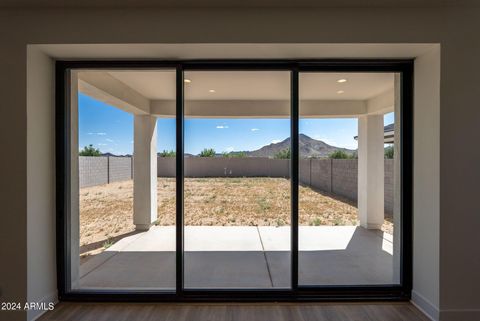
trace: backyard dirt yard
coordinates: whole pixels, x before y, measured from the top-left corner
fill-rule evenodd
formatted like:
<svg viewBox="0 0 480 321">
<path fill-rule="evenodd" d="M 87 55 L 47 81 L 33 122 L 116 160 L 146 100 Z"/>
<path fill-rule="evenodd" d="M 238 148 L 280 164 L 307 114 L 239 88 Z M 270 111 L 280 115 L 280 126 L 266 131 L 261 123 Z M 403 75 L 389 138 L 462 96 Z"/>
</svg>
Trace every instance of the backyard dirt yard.
<svg viewBox="0 0 480 321">
<path fill-rule="evenodd" d="M 185 178 L 184 220 L 186 225 L 245 226 L 281 226 L 290 224 L 290 181 L 282 178 Z M 135 228 L 133 224 L 133 183 L 131 180 L 80 189 L 80 238 L 81 254 L 94 250 L 103 249 L 127 234 L 134 233 Z M 357 225 L 357 208 L 345 201 L 315 191 L 310 188 L 300 186 L 299 195 L 299 225 L 319 226 L 324 225 Z M 175 225 L 175 178 L 158 178 L 158 218 L 156 225 Z M 393 226 L 391 222 L 385 221 L 382 230 L 392 234 Z"/>
</svg>

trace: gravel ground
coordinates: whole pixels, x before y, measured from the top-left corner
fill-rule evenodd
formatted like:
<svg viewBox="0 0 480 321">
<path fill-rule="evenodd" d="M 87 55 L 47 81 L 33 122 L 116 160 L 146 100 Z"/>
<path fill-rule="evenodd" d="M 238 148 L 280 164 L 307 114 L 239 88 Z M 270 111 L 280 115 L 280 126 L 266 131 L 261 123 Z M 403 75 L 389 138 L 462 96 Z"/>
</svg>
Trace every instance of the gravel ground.
<svg viewBox="0 0 480 321">
<path fill-rule="evenodd" d="M 247 226 L 281 226 L 290 224 L 290 181 L 282 178 L 185 178 L 185 225 Z M 124 235 L 134 231 L 133 218 L 133 181 L 126 181 L 80 189 L 80 237 L 81 253 L 102 249 Z M 317 192 L 307 187 L 300 186 L 299 195 L 299 225 L 357 225 L 357 209 L 346 201 Z M 173 225 L 175 221 L 175 178 L 158 178 L 158 218 L 156 225 Z M 392 234 L 393 226 L 391 222 L 385 221 L 382 230 Z"/>
</svg>

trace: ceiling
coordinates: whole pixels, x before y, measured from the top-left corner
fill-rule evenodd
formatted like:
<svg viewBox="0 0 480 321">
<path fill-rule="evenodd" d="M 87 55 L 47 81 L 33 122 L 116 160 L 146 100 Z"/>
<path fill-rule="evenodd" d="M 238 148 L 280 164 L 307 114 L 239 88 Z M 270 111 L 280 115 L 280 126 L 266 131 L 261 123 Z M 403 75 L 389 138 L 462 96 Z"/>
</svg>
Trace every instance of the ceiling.
<svg viewBox="0 0 480 321">
<path fill-rule="evenodd" d="M 286 71 L 186 71 L 185 78 L 191 81 L 185 84 L 185 99 L 190 100 L 288 100 L 290 96 L 290 73 Z M 307 100 L 366 100 L 393 88 L 394 80 L 393 73 L 301 73 L 299 79 L 300 99 Z M 110 75 L 119 80 L 145 97 L 152 100 L 175 100 L 175 71 L 109 71 Z M 342 83 L 336 82 L 340 79 L 348 80 Z"/>
</svg>

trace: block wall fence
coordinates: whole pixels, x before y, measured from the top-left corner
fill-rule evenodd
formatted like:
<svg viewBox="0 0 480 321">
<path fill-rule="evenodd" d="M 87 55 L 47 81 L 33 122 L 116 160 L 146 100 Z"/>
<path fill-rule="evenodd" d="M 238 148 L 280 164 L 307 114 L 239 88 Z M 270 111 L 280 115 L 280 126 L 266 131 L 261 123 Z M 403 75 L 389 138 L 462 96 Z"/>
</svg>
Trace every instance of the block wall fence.
<svg viewBox="0 0 480 321">
<path fill-rule="evenodd" d="M 299 180 L 301 185 L 310 187 L 316 190 L 342 197 L 356 204 L 358 189 L 358 160 L 328 159 L 302 159 L 299 163 Z M 185 159 L 185 177 L 278 177 L 289 178 L 290 161 L 282 159 L 258 158 L 205 158 L 194 157 Z M 79 156 L 79 179 L 81 188 L 132 179 L 133 175 L 133 157 L 117 157 L 103 156 L 97 157 Z M 385 159 L 385 167 L 384 186 L 385 212 L 391 214 L 393 210 L 393 159 Z M 158 157 L 157 166 L 157 177 L 175 177 L 175 158 Z"/>
<path fill-rule="evenodd" d="M 111 183 L 112 182 L 128 180 L 133 178 L 133 157 L 117 157 L 101 156 L 97 157 L 83 156 L 79 156 L 79 180 L 80 188 Z"/>
</svg>

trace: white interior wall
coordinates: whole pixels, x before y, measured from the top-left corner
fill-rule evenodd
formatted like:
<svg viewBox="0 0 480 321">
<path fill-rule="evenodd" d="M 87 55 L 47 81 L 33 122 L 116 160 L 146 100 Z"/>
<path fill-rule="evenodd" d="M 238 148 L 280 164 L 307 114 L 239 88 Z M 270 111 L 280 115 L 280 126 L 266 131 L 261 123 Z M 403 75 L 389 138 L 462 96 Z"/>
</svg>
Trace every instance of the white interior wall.
<svg viewBox="0 0 480 321">
<path fill-rule="evenodd" d="M 27 58 L 27 152 L 30 156 L 27 160 L 27 210 L 29 214 L 27 225 L 27 302 L 57 302 L 57 291 L 55 277 L 56 270 L 55 247 L 56 241 L 54 191 L 55 184 L 54 136 L 54 95 L 52 89 L 54 85 L 54 60 L 36 48 L 29 48 Z M 29 310 L 27 319 L 32 319 L 39 315 L 41 311 Z"/>
<path fill-rule="evenodd" d="M 414 157 L 413 176 L 414 192 L 413 207 L 414 215 L 413 237 L 414 241 L 413 260 L 413 284 L 412 299 L 415 304 L 436 320 L 439 316 L 439 302 L 440 298 L 439 285 L 440 280 L 439 271 L 440 255 L 439 250 L 440 228 L 439 222 L 440 218 L 440 205 L 439 201 L 440 185 L 440 69 L 440 48 L 435 48 L 415 60 L 414 91 Z"/>
<path fill-rule="evenodd" d="M 421 66 L 415 69 L 415 106 L 422 106 L 420 110 L 415 109 L 414 124 L 415 140 L 415 169 L 422 173 L 420 181 L 417 177 L 414 183 L 417 199 L 415 213 L 423 213 L 415 216 L 415 223 L 417 234 L 415 242 L 414 264 L 414 300 L 421 308 L 434 317 L 438 316 L 439 310 L 438 306 L 439 294 L 438 286 L 439 264 L 438 242 L 439 232 L 438 219 L 439 215 L 438 196 L 439 189 L 438 182 L 434 179 L 438 173 L 433 170 L 440 167 L 430 165 L 434 163 L 439 163 L 439 157 L 431 147 L 439 144 L 439 124 L 432 121 L 430 114 L 439 113 L 439 100 L 432 100 L 430 95 L 439 93 L 439 73 L 440 66 L 438 57 L 441 47 L 431 45 L 425 54 L 417 58 L 415 64 Z M 382 50 L 378 46 L 370 52 L 372 57 L 382 56 Z M 431 144 L 425 149 L 423 145 L 436 140 L 437 144 Z M 422 235 L 425 225 L 431 233 Z M 428 213 L 429 217 L 422 216 L 424 212 Z M 429 248 L 433 248 L 433 251 L 424 251 Z M 341 57 L 341 51 L 335 53 Z M 47 46 L 40 46 L 43 50 Z M 424 171 L 428 167 L 430 171 Z M 388 44 L 383 47 L 388 48 Z M 432 189 L 432 185 L 437 187 Z M 433 218 L 438 220 L 430 220 Z"/>
</svg>

